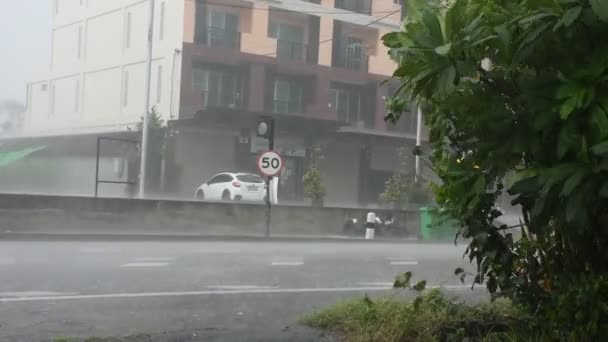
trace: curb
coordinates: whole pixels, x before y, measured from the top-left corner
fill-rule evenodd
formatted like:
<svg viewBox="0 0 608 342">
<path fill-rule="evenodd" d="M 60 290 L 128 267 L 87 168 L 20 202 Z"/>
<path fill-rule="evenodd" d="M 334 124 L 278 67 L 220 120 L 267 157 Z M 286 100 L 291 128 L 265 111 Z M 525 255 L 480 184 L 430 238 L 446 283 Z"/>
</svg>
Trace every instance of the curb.
<svg viewBox="0 0 608 342">
<path fill-rule="evenodd" d="M 372 243 L 376 242 L 389 243 L 428 243 L 425 241 L 421 241 L 415 238 L 379 238 L 372 240 L 367 240 L 361 238 L 342 236 L 275 236 L 267 237 L 256 235 L 214 235 L 192 234 L 154 234 L 88 233 L 51 233 L 29 232 L 5 232 L 0 234 L 0 240 L 7 241 L 185 241 L 208 241 L 245 242 L 249 241 L 254 242 L 317 242 L 321 243 L 325 242 L 330 243 Z"/>
</svg>

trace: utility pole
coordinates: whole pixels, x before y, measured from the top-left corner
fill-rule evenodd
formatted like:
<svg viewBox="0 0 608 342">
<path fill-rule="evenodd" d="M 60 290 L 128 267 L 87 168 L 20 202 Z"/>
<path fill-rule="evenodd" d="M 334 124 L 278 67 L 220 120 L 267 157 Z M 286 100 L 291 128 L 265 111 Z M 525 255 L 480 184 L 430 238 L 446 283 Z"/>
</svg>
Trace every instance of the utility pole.
<svg viewBox="0 0 608 342">
<path fill-rule="evenodd" d="M 416 130 L 416 146 L 419 151 L 421 146 L 422 124 L 423 115 L 422 117 L 422 111 L 419 105 L 417 105 L 414 107 L 412 106 L 410 110 L 416 110 L 417 112 L 416 121 L 417 125 Z M 421 157 L 416 153 L 415 160 L 415 183 L 418 183 L 420 176 L 420 165 Z M 402 23 L 406 19 L 407 15 L 407 8 L 405 5 L 405 0 L 400 0 L 401 8 L 401 19 Z"/>
<path fill-rule="evenodd" d="M 265 236 L 270 238 L 271 230 L 271 216 L 272 200 L 272 196 L 274 193 L 274 189 L 271 189 L 271 186 L 274 185 L 273 181 L 273 177 L 268 177 L 267 182 L 267 208 L 266 227 Z M 270 126 L 269 129 L 268 142 L 269 140 L 269 150 L 274 151 L 275 144 L 274 139 L 275 141 L 275 121 L 273 117 L 269 121 Z"/>
<path fill-rule="evenodd" d="M 140 177 L 139 188 L 139 196 L 142 200 L 145 196 L 146 176 L 149 130 L 149 124 L 151 85 L 152 62 L 153 52 L 154 20 L 155 0 L 149 0 L 150 10 L 149 16 L 147 62 L 147 66 L 145 84 L 145 107 L 143 121 L 141 151 Z"/>
</svg>

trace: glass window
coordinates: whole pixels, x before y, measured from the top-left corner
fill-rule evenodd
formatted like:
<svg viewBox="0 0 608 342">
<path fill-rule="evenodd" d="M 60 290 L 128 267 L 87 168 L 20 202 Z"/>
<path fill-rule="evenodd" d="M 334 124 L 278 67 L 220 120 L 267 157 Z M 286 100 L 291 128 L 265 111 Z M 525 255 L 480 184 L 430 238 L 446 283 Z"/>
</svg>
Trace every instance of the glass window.
<svg viewBox="0 0 608 342">
<path fill-rule="evenodd" d="M 233 181 L 233 177 L 231 175 L 225 174 L 221 174 L 212 178 L 208 183 L 209 184 L 216 184 L 229 182 Z"/>
<path fill-rule="evenodd" d="M 160 6 L 160 15 L 159 34 L 159 40 L 164 40 L 165 22 L 165 18 L 166 6 L 165 2 L 162 2 Z"/>
<path fill-rule="evenodd" d="M 294 81 L 282 80 L 276 80 L 274 90 L 274 111 L 280 113 L 294 113 L 301 112 L 302 106 L 302 94 L 303 90 L 301 85 Z"/>
<path fill-rule="evenodd" d="M 239 18 L 236 14 L 219 11 L 215 9 L 211 9 L 209 12 L 209 16 L 208 20 L 209 24 L 207 32 L 207 41 L 210 46 L 231 47 L 236 47 L 238 42 Z"/>
<path fill-rule="evenodd" d="M 236 177 L 239 181 L 247 183 L 257 183 L 255 184 L 265 183 L 262 177 L 261 177 L 257 175 L 249 174 L 245 174 L 247 175 L 239 175 Z"/>
</svg>

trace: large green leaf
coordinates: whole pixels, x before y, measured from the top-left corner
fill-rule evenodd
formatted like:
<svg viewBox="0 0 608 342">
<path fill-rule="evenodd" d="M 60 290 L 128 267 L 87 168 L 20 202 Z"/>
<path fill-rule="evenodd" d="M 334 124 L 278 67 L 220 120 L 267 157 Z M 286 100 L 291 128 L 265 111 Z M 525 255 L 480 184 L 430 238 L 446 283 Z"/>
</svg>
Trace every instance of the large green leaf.
<svg viewBox="0 0 608 342">
<path fill-rule="evenodd" d="M 429 36 L 430 43 L 436 46 L 440 46 L 444 44 L 443 33 L 442 34 L 441 24 L 437 15 L 433 12 L 429 10 L 424 10 L 422 18 L 424 24 Z"/>
<path fill-rule="evenodd" d="M 603 140 L 604 138 L 608 137 L 608 113 L 604 112 L 603 107 L 597 106 L 591 111 L 591 115 L 590 119 L 591 125 L 597 129 L 599 134 L 599 138 Z"/>
<path fill-rule="evenodd" d="M 600 195 L 605 198 L 608 198 L 608 182 L 605 182 L 600 189 Z"/>
<path fill-rule="evenodd" d="M 448 43 L 437 47 L 433 50 L 439 55 L 444 56 L 448 55 L 451 49 L 452 45 L 452 43 L 450 42 Z"/>
<path fill-rule="evenodd" d="M 569 116 L 576 110 L 579 103 L 579 100 L 577 96 L 573 96 L 568 99 L 561 105 L 560 110 L 560 117 L 564 120 L 568 119 Z"/>
<path fill-rule="evenodd" d="M 608 1 L 604 0 L 589 0 L 590 3 L 593 11 L 601 20 L 608 23 Z"/>
<path fill-rule="evenodd" d="M 553 29 L 555 31 L 563 26 L 564 27 L 568 27 L 572 25 L 578 18 L 580 15 L 582 11 L 582 6 L 577 6 L 567 10 L 557 23 L 555 25 Z"/>
<path fill-rule="evenodd" d="M 587 175 L 587 174 L 586 170 L 579 170 L 579 171 L 573 174 L 565 183 L 560 194 L 562 196 L 569 196 L 572 192 L 583 180 Z"/>
<path fill-rule="evenodd" d="M 598 144 L 592 147 L 591 150 L 595 155 L 600 156 L 606 154 L 608 154 L 608 141 L 604 141 L 604 142 Z"/>
</svg>

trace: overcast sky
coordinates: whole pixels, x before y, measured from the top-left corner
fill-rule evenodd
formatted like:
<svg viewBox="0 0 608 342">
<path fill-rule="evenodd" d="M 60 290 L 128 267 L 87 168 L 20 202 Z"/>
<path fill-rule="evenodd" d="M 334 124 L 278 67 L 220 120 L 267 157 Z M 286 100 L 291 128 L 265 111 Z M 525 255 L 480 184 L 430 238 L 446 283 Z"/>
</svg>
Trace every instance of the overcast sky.
<svg viewBox="0 0 608 342">
<path fill-rule="evenodd" d="M 26 91 L 26 83 L 36 75 L 47 70 L 50 59 L 50 29 L 51 25 L 50 10 L 51 0 L 0 0 L 3 6 L 0 14 L 0 101 L 6 99 L 15 99 L 25 103 Z"/>
</svg>

